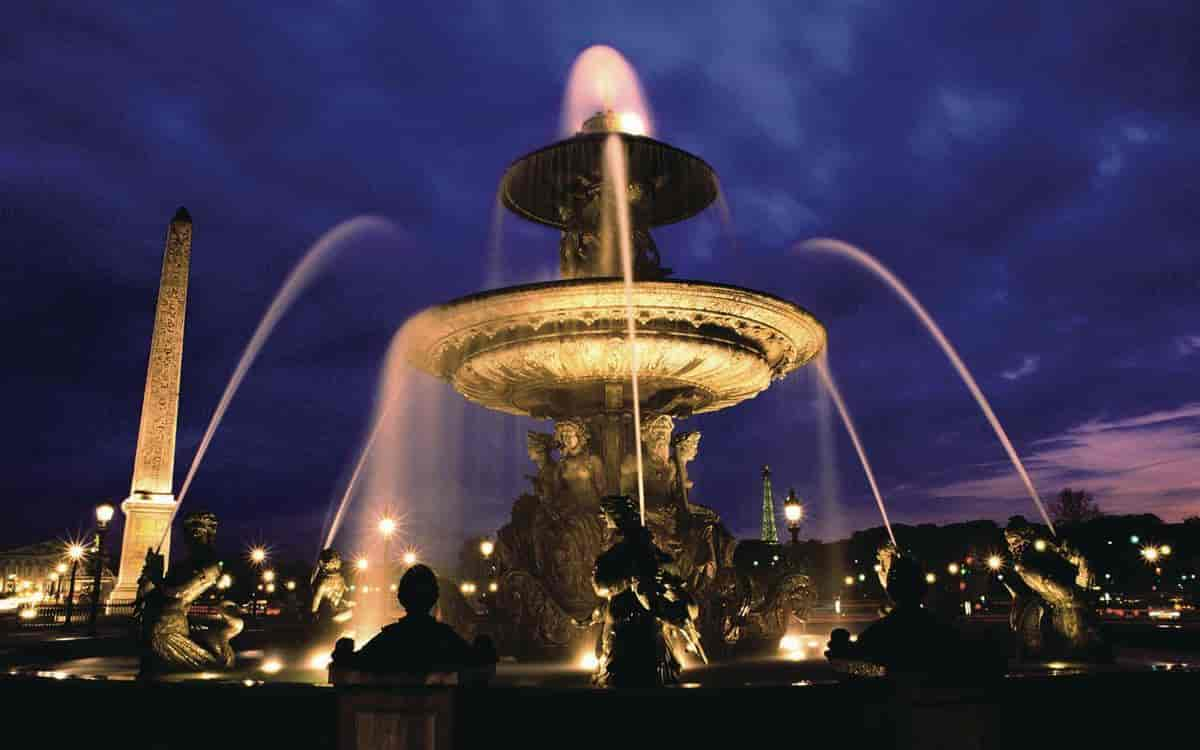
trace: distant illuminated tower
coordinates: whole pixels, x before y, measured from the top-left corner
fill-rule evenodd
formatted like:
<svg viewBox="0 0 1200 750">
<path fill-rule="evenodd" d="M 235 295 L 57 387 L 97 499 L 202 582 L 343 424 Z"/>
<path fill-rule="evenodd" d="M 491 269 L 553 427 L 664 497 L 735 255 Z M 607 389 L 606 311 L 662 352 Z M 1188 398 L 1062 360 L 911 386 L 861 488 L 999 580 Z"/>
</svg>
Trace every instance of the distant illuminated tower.
<svg viewBox="0 0 1200 750">
<path fill-rule="evenodd" d="M 774 508 L 772 487 L 769 466 L 764 465 L 762 473 L 763 481 L 763 497 L 762 514 L 761 537 L 762 541 L 773 543 L 778 543 L 778 538 Z"/>
<path fill-rule="evenodd" d="M 167 531 L 176 503 L 172 488 L 183 338 L 193 224 L 188 213 L 182 206 L 172 218 L 167 231 L 134 464 L 130 496 L 120 505 L 125 517 L 117 583 L 110 597 L 110 601 L 131 600 L 136 596 L 137 583 L 148 549 L 157 547 L 163 539 L 160 551 L 167 563 L 170 537 Z"/>
</svg>

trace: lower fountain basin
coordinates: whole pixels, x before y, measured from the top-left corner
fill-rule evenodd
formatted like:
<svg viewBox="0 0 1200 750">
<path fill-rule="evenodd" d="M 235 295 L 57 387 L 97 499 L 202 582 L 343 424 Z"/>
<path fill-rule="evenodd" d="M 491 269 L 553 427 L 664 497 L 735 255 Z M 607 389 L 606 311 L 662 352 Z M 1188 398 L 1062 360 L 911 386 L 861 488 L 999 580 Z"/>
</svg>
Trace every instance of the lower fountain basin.
<svg viewBox="0 0 1200 750">
<path fill-rule="evenodd" d="M 631 373 L 624 286 L 621 279 L 587 278 L 518 286 L 465 297 L 420 313 L 406 327 L 405 353 L 416 367 L 448 381 L 465 397 L 488 408 L 512 414 L 557 418 L 631 409 L 631 393 L 621 388 Z M 644 281 L 635 283 L 632 298 L 636 327 L 639 382 L 642 408 L 678 416 L 720 410 L 753 397 L 818 355 L 826 344 L 825 328 L 803 308 L 771 295 L 732 286 L 693 281 Z"/>
</svg>

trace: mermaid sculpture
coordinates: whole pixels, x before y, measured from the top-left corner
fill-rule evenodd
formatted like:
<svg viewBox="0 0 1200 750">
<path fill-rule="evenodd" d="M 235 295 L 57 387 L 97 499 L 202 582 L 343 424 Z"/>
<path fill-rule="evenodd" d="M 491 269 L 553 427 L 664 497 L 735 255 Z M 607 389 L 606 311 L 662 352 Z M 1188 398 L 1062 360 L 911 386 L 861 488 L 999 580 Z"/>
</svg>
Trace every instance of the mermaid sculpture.
<svg viewBox="0 0 1200 750">
<path fill-rule="evenodd" d="M 190 625 L 188 615 L 191 604 L 217 582 L 221 574 L 221 564 L 217 561 L 214 544 L 218 518 L 213 513 L 199 512 L 185 517 L 182 523 L 189 555 L 186 559 L 177 562 L 163 575 L 163 556 L 148 550 L 146 565 L 140 578 L 137 609 L 140 615 L 141 669 L 143 674 L 221 669 L 228 669 L 234 665 L 235 657 L 230 641 L 242 631 L 243 622 L 234 603 L 225 600 L 219 606 L 216 624 L 207 627 Z"/>
<path fill-rule="evenodd" d="M 1013 598 L 1010 621 L 1021 655 L 1037 658 L 1076 658 L 1102 661 L 1111 658 L 1111 653 L 1096 624 L 1092 609 L 1086 600 L 1086 591 L 1090 583 L 1090 572 L 1082 555 L 1066 543 L 1039 538 L 1034 527 L 1012 524 L 1004 532 L 1021 584 L 1006 585 Z"/>
<path fill-rule="evenodd" d="M 606 525 L 621 538 L 596 560 L 593 578 L 597 594 L 606 599 L 601 632 L 596 647 L 598 664 L 592 681 L 600 687 L 655 687 L 677 682 L 682 664 L 670 645 L 678 644 L 706 661 L 694 622 L 698 614 L 698 607 L 680 578 L 667 569 L 672 559 L 654 544 L 651 532 L 640 524 L 637 507 L 631 497 L 619 495 L 602 498 L 601 505 Z"/>
</svg>

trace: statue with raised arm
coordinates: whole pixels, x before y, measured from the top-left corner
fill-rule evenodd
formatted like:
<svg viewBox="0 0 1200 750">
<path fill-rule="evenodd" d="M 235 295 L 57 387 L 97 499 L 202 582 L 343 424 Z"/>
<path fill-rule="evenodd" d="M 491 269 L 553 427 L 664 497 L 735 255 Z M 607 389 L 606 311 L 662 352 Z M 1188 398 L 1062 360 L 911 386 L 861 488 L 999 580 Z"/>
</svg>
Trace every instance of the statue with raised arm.
<svg viewBox="0 0 1200 750">
<path fill-rule="evenodd" d="M 217 583 L 222 571 L 214 548 L 217 520 L 213 513 L 197 512 L 183 519 L 184 541 L 189 553 L 186 559 L 178 561 L 163 576 L 161 555 L 148 554 L 139 592 L 142 641 L 142 673 L 149 674 L 176 671 L 193 671 L 232 668 L 236 657 L 229 642 L 242 631 L 243 625 L 236 606 L 227 600 L 219 605 L 217 621 L 207 626 L 189 624 L 188 613 L 193 602 Z"/>
<path fill-rule="evenodd" d="M 320 555 L 317 569 L 313 582 L 313 594 L 309 610 L 310 615 L 316 622 L 330 622 L 343 623 L 352 618 L 354 602 L 345 599 L 345 594 L 348 588 L 341 570 L 342 566 L 342 559 L 338 551 L 332 548 L 326 548 Z"/>
<path fill-rule="evenodd" d="M 1112 655 L 1097 626 L 1092 609 L 1086 599 L 1090 574 L 1084 557 L 1067 543 L 1046 539 L 1032 526 L 1013 524 L 1004 531 L 1020 584 L 1005 584 L 1013 598 L 1010 623 L 1022 654 L 1039 658 L 1079 658 L 1106 660 Z"/>
<path fill-rule="evenodd" d="M 654 687 L 677 682 L 682 667 L 679 657 L 671 648 L 674 643 L 706 661 L 695 624 L 699 609 L 682 580 L 669 569 L 672 558 L 655 545 L 650 531 L 641 525 L 636 504 L 629 496 L 618 495 L 604 497 L 600 504 L 606 524 L 619 539 L 597 559 L 593 575 L 596 592 L 607 601 L 602 616 L 602 628 L 596 647 L 598 665 L 592 680 L 598 685 L 613 687 Z"/>
</svg>

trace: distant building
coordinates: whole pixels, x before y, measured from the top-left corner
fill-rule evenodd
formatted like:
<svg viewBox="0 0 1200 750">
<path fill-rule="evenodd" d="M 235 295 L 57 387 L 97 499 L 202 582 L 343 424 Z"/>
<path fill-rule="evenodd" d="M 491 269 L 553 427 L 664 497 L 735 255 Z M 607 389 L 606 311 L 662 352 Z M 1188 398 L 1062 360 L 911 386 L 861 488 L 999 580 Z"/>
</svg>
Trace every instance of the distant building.
<svg viewBox="0 0 1200 750">
<path fill-rule="evenodd" d="M 45 598 L 64 598 L 68 593 L 71 560 L 67 557 L 64 542 L 55 540 L 36 543 L 0 552 L 0 592 L 7 595 L 42 593 Z M 76 573 L 76 596 L 90 592 L 94 576 L 89 557 L 80 561 Z M 111 590 L 114 584 L 112 571 L 105 565 L 101 578 L 101 594 Z M 65 563 L 66 574 L 60 574 L 57 567 Z"/>
</svg>

